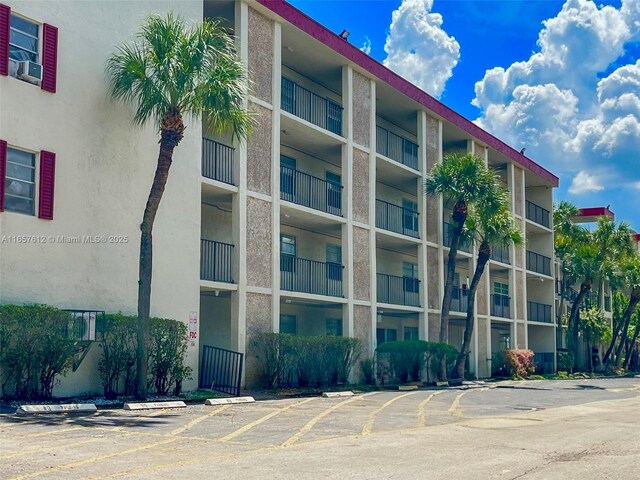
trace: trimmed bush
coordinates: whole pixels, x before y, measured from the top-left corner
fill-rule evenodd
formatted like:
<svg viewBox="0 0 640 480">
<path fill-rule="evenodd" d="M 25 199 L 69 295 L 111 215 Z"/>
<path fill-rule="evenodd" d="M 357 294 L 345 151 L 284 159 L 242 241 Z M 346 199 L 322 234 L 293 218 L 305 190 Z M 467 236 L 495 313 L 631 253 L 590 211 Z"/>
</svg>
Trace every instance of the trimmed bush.
<svg viewBox="0 0 640 480">
<path fill-rule="evenodd" d="M 188 346 L 187 327 L 184 323 L 172 319 L 150 318 L 149 373 L 148 383 L 159 395 L 180 394 L 183 380 L 190 377 L 192 370 L 183 363 Z M 99 365 L 100 373 L 106 396 L 112 398 L 121 393 L 132 395 L 135 390 L 137 331 L 137 317 L 118 314 L 111 314 L 106 316 L 102 343 L 102 355 Z"/>
<path fill-rule="evenodd" d="M 557 368 L 559 372 L 562 371 L 570 373 L 573 371 L 574 361 L 574 357 L 572 352 L 566 351 L 558 351 L 557 356 L 558 368 Z"/>
<path fill-rule="evenodd" d="M 453 346 L 443 343 L 415 340 L 417 341 L 406 341 L 386 342 L 377 347 L 377 372 L 379 380 L 383 383 L 405 383 L 411 381 L 418 382 L 422 380 L 422 373 L 432 365 L 437 365 L 444 357 L 448 365 L 456 359 L 457 351 Z"/>
<path fill-rule="evenodd" d="M 352 368 L 360 355 L 360 341 L 353 338 L 330 336 L 297 336 L 286 334 L 260 333 L 254 337 L 253 344 L 262 368 L 262 383 L 267 388 L 334 386 L 347 382 Z"/>
<path fill-rule="evenodd" d="M 73 327 L 73 317 L 68 313 L 47 305 L 0 305 L 0 365 L 3 376 L 1 380 L 4 396 L 27 399 L 49 399 L 58 377 L 65 374 L 71 365 L 75 350 L 74 341 L 69 332 Z"/>
</svg>

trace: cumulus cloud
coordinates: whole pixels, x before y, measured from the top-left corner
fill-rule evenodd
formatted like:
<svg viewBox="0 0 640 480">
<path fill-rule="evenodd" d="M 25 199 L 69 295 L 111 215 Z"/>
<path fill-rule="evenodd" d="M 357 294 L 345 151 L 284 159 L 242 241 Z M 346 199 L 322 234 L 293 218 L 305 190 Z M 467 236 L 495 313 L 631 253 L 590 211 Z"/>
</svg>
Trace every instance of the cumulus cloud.
<svg viewBox="0 0 640 480">
<path fill-rule="evenodd" d="M 368 55 L 370 54 L 372 46 L 371 41 L 369 37 L 365 37 L 365 39 L 362 46 L 359 49 Z"/>
<path fill-rule="evenodd" d="M 383 63 L 389 68 L 434 96 L 439 97 L 444 90 L 446 81 L 451 77 L 453 68 L 457 65 L 460 55 L 460 45 L 453 36 L 449 36 L 442 27 L 443 20 L 441 14 L 431 13 L 434 0 L 403 0 L 401 4 L 392 14 L 392 20 L 384 47 L 387 56 Z"/>
<path fill-rule="evenodd" d="M 584 171 L 580 171 L 573 179 L 569 188 L 569 192 L 573 194 L 578 194 L 601 191 L 605 188 L 599 184 L 594 176 L 590 175 Z"/>
<path fill-rule="evenodd" d="M 506 68 L 497 67 L 487 71 L 483 79 L 476 83 L 473 104 L 483 111 L 475 122 L 518 148 L 525 146 L 529 155 L 555 172 L 576 174 L 569 189 L 572 194 L 597 191 L 616 182 L 631 184 L 640 180 L 640 62 L 619 65 L 630 43 L 640 42 L 640 0 L 622 0 L 621 7 L 597 6 L 592 0 L 567 0 L 556 17 L 546 20 L 538 38 L 538 50 L 526 60 L 517 62 Z"/>
</svg>

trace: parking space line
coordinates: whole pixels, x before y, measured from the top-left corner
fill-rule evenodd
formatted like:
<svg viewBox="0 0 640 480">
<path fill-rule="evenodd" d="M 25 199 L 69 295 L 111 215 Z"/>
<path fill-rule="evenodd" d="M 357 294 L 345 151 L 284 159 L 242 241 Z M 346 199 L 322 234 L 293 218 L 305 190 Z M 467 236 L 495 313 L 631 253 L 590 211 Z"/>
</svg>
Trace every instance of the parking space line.
<svg viewBox="0 0 640 480">
<path fill-rule="evenodd" d="M 172 431 L 167 435 L 175 436 L 188 430 L 194 426 L 223 411 L 229 408 L 231 405 L 223 405 L 206 414 L 199 417 L 189 422 L 183 426 Z"/>
<path fill-rule="evenodd" d="M 384 403 L 382 406 L 375 410 L 370 413 L 367 422 L 364 426 L 362 430 L 362 435 L 367 435 L 371 434 L 375 420 L 380 413 L 385 409 L 397 401 L 408 396 L 413 395 L 421 392 L 417 391 L 414 391 L 397 396 Z"/>
<path fill-rule="evenodd" d="M 426 406 L 431 399 L 435 396 L 440 394 L 444 392 L 444 390 L 440 390 L 431 394 L 424 400 L 418 405 L 418 427 L 422 427 L 426 426 Z"/>
<path fill-rule="evenodd" d="M 463 396 L 472 391 L 484 391 L 489 389 L 485 387 L 478 389 L 471 389 L 465 390 L 461 393 L 455 397 L 448 411 L 452 416 L 459 417 L 464 417 L 460 406 L 460 401 Z"/>
<path fill-rule="evenodd" d="M 315 400 L 317 400 L 317 396 L 313 398 L 310 398 L 297 403 L 286 406 L 270 413 L 232 432 L 225 436 L 218 439 L 218 441 L 223 442 L 227 442 L 233 439 L 255 427 L 276 416 L 297 406 L 300 406 Z"/>
<path fill-rule="evenodd" d="M 286 447 L 291 446 L 307 433 L 321 420 L 331 413 L 337 410 L 343 406 L 368 396 L 375 394 L 379 392 L 372 392 L 356 396 L 355 396 L 332 406 L 311 419 L 296 433 L 283 443 L 280 446 Z"/>
</svg>

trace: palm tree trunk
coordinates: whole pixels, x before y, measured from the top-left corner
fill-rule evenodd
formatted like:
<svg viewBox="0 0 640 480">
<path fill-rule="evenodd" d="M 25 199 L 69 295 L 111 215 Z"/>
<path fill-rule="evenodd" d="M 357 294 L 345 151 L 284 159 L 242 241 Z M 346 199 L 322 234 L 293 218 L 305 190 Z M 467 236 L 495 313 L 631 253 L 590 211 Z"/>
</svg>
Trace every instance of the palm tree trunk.
<svg viewBox="0 0 640 480">
<path fill-rule="evenodd" d="M 446 278 L 441 311 L 441 322 L 439 339 L 440 343 L 448 343 L 449 317 L 453 292 L 453 286 L 457 253 L 462 233 L 467 216 L 467 207 L 464 200 L 458 200 L 454 206 L 452 217 L 455 223 L 451 240 L 450 249 L 448 257 Z M 447 370 L 446 359 L 443 357 L 440 363 L 439 375 L 438 376 L 440 381 L 447 381 Z"/>
<path fill-rule="evenodd" d="M 147 398 L 148 388 L 147 382 L 148 374 L 149 319 L 150 313 L 152 274 L 152 230 L 158 208 L 165 189 L 172 160 L 173 151 L 175 146 L 170 142 L 166 142 L 164 136 L 161 141 L 158 161 L 153 182 L 146 205 L 142 222 L 140 227 L 141 233 L 139 268 L 138 313 L 137 358 L 137 398 L 144 400 Z"/>
<path fill-rule="evenodd" d="M 586 281 L 581 284 L 580 290 L 572 306 L 569 321 L 568 332 L 570 335 L 570 348 L 574 356 L 574 369 L 578 369 L 578 359 L 579 345 L 578 341 L 579 325 L 579 308 L 584 298 L 591 288 L 591 283 Z"/>
<path fill-rule="evenodd" d="M 469 349 L 474 326 L 475 314 L 474 306 L 477 289 L 491 254 L 491 250 L 488 244 L 483 243 L 480 248 L 478 258 L 478 262 L 468 291 L 467 302 L 466 322 L 462 345 L 456 360 L 456 364 L 453 370 L 453 374 L 454 378 L 460 378 L 464 379 L 466 361 L 470 353 Z"/>
<path fill-rule="evenodd" d="M 634 335 L 631 341 L 631 342 L 626 350 L 624 365 L 623 365 L 625 369 L 629 368 L 631 356 L 637 341 L 640 334 L 640 324 L 636 324 Z"/>
<path fill-rule="evenodd" d="M 624 313 L 623 318 L 623 327 L 620 342 L 616 350 L 615 357 L 615 361 L 614 365 L 619 367 L 622 355 L 622 351 L 627 341 L 628 337 L 628 330 L 630 325 L 631 317 L 637 306 L 640 300 L 640 289 L 636 288 L 632 293 L 630 297 L 629 303 Z"/>
<path fill-rule="evenodd" d="M 619 335 L 622 329 L 623 323 L 623 319 L 621 319 L 616 323 L 615 323 L 610 344 L 603 358 L 603 366 L 607 367 L 612 355 L 615 348 L 616 342 Z"/>
</svg>

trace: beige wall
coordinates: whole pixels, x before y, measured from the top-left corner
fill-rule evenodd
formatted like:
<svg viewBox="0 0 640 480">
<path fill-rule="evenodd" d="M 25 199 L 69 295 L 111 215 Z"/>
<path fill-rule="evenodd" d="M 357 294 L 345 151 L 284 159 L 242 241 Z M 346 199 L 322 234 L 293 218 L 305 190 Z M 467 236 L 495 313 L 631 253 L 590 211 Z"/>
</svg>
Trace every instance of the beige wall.
<svg viewBox="0 0 640 480">
<path fill-rule="evenodd" d="M 229 293 L 221 292 L 217 297 L 211 292 L 201 294 L 200 302 L 200 310 L 201 314 L 200 325 L 200 336 L 199 340 L 201 352 L 203 345 L 207 345 L 232 350 L 233 346 L 231 340 L 231 297 Z"/>
<path fill-rule="evenodd" d="M 343 309 L 341 307 L 327 308 L 315 306 L 293 304 L 281 303 L 280 307 L 281 315 L 296 315 L 297 334 L 304 336 L 322 336 L 327 334 L 327 330 L 326 319 L 343 319 Z M 343 332 L 345 327 L 345 321 L 343 320 Z"/>
<path fill-rule="evenodd" d="M 354 337 L 359 339 L 361 341 L 362 349 L 362 358 L 369 358 L 369 353 L 373 350 L 372 339 L 371 306 L 354 305 Z"/>
<path fill-rule="evenodd" d="M 232 214 L 230 205 L 202 204 L 201 234 L 203 239 L 213 240 L 231 244 L 233 243 L 232 221 Z"/>
<path fill-rule="evenodd" d="M 439 260 L 440 256 L 437 249 L 432 247 L 427 247 L 427 260 L 428 264 L 427 273 L 427 287 L 429 291 L 428 308 L 433 309 L 440 309 L 441 305 L 441 298 L 440 291 L 441 277 L 439 269 Z"/>
</svg>

